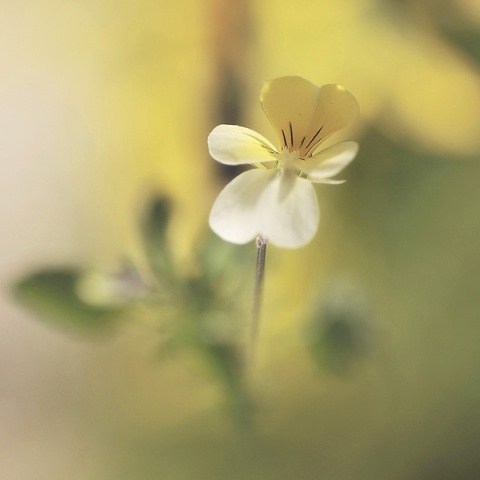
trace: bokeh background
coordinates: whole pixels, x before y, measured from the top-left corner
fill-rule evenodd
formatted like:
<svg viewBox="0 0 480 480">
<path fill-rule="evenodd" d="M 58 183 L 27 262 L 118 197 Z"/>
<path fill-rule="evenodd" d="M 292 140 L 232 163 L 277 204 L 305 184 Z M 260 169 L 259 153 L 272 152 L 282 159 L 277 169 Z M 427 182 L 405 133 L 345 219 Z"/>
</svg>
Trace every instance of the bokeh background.
<svg viewBox="0 0 480 480">
<path fill-rule="evenodd" d="M 480 477 L 480 18 L 478 0 L 296 0 L 239 0 L 115 1 L 1 0 L 0 11 L 0 476 L 4 480 L 51 479 L 105 480 L 196 479 L 468 480 Z M 218 123 L 237 123 L 273 137 L 257 101 L 263 82 L 280 75 L 300 75 L 317 84 L 341 83 L 357 97 L 363 115 L 346 137 L 361 144 L 360 155 L 345 172 L 346 185 L 318 187 L 322 221 L 316 239 L 306 247 L 292 252 L 269 247 L 262 323 L 254 369 L 247 387 L 240 385 L 228 356 L 218 354 L 224 338 L 243 337 L 252 290 L 255 246 L 237 247 L 223 255 L 223 246 L 208 235 L 208 211 L 219 190 L 238 172 L 218 166 L 207 154 L 206 135 Z M 176 274 L 192 287 L 192 304 L 151 305 L 137 299 L 118 314 L 122 321 L 113 333 L 92 336 L 68 328 L 72 312 L 56 313 L 54 323 L 15 295 L 17 281 L 39 270 L 70 267 L 102 277 L 103 282 L 88 281 L 88 300 L 94 302 L 105 293 L 105 276 L 127 261 L 141 272 L 148 270 L 140 225 L 146 206 L 153 196 L 169 199 L 167 235 Z M 214 264 L 222 270 L 222 282 L 235 309 L 216 318 L 214 300 L 204 308 L 198 300 L 216 298 L 216 285 L 202 283 Z M 216 338 L 178 334 L 174 323 L 213 317 L 217 319 L 207 330 Z M 175 348 L 163 348 L 166 336 L 174 337 Z"/>
</svg>

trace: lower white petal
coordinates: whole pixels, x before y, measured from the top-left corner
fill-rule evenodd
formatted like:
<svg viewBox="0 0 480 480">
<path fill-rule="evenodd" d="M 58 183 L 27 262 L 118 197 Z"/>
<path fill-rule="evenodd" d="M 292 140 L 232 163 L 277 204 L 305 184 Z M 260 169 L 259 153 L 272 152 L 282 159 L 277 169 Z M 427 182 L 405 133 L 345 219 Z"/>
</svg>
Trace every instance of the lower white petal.
<svg viewBox="0 0 480 480">
<path fill-rule="evenodd" d="M 262 235 L 274 244 L 281 247 L 292 248 L 299 247 L 309 242 L 315 234 L 319 224 L 319 211 L 315 191 L 311 183 L 288 172 L 283 172 L 279 170 L 250 170 L 236 177 L 219 195 L 212 208 L 209 222 L 213 231 L 226 241 L 241 244 L 251 241 L 258 235 Z"/>
<path fill-rule="evenodd" d="M 223 239 L 232 243 L 242 244 L 248 242 L 253 239 L 258 235 L 257 220 L 257 211 L 261 197 L 269 182 L 271 177 L 269 171 L 259 170 L 250 170 L 239 175 L 233 180 L 221 191 L 214 204 L 211 211 L 209 221 L 210 226 L 215 233 Z"/>
</svg>

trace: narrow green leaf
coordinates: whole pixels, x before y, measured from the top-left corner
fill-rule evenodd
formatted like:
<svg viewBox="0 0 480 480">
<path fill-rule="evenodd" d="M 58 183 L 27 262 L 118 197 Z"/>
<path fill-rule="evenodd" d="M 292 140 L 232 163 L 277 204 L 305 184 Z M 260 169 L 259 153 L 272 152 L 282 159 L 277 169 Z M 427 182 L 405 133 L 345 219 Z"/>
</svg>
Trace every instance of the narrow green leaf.
<svg viewBox="0 0 480 480">
<path fill-rule="evenodd" d="M 167 231 L 171 215 L 171 202 L 167 197 L 161 196 L 155 196 L 149 202 L 142 217 L 140 225 L 145 252 L 147 259 L 154 274 L 160 279 L 171 273 L 172 267 L 171 255 L 167 239 Z"/>
<path fill-rule="evenodd" d="M 15 297 L 24 305 L 34 312 L 42 319 L 59 328 L 80 333 L 87 333 L 104 332 L 112 327 L 115 321 L 115 314 L 119 313 L 119 308 L 115 307 L 94 306 L 87 303 L 78 296 L 76 289 L 77 282 L 81 276 L 81 272 L 74 268 L 59 268 L 57 269 L 48 269 L 37 272 L 20 279 L 13 287 Z"/>
</svg>

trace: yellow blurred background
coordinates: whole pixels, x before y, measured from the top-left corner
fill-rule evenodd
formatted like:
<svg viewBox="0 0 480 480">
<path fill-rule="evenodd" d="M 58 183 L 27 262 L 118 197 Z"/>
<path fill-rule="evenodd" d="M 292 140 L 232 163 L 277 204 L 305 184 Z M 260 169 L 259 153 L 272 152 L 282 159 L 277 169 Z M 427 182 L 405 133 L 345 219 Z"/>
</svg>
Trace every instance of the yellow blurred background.
<svg viewBox="0 0 480 480">
<path fill-rule="evenodd" d="M 480 207 L 480 8 L 477 0 L 357 0 L 321 1 L 239 0 L 115 1 L 2 0 L 0 7 L 0 330 L 0 478 L 7 480 L 211 479 L 468 480 L 480 477 L 480 351 Z M 154 191 L 173 199 L 173 212 L 168 234 L 178 270 L 194 270 L 195 257 L 208 229 L 207 220 L 212 201 L 234 173 L 215 164 L 208 154 L 206 136 L 217 123 L 238 123 L 273 137 L 257 100 L 264 81 L 283 75 L 300 75 L 317 84 L 340 83 L 357 97 L 363 115 L 349 135 L 360 143 L 360 155 L 345 173 L 348 182 L 340 187 L 322 186 L 317 190 L 323 220 L 314 242 L 295 252 L 269 247 L 262 324 L 251 388 L 254 405 L 253 427 L 239 426 L 225 406 L 224 390 L 200 357 L 190 350 L 158 360 L 157 350 L 163 333 L 144 320 L 128 319 L 113 338 L 93 341 L 52 328 L 14 300 L 10 288 L 16 279 L 40 268 L 67 265 L 109 270 L 124 258 L 143 264 L 138 227 L 140 211 Z M 242 281 L 248 290 L 253 284 L 253 269 Z"/>
</svg>

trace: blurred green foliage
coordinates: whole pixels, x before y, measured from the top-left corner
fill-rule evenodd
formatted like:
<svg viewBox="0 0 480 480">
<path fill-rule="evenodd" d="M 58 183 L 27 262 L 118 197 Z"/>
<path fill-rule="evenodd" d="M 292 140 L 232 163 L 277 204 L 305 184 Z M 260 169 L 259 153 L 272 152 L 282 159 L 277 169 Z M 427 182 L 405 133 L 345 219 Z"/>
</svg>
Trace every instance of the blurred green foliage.
<svg viewBox="0 0 480 480">
<path fill-rule="evenodd" d="M 393 17 L 398 22 L 399 16 L 404 20 L 421 28 L 426 21 L 440 36 L 446 43 L 455 48 L 462 54 L 467 56 L 473 65 L 480 63 L 480 28 L 477 22 L 470 16 L 465 8 L 461 8 L 456 0 L 441 0 L 426 2 L 417 2 L 414 0 L 380 0 L 380 2 Z"/>
<path fill-rule="evenodd" d="M 361 294 L 359 285 L 352 284 L 348 279 L 338 279 L 325 289 L 318 304 L 307 326 L 305 343 L 309 346 L 314 359 L 318 362 L 320 367 L 334 374 L 343 375 L 352 374 L 357 363 L 367 357 L 374 347 L 373 323 L 367 308 L 366 301 Z"/>
<path fill-rule="evenodd" d="M 228 403 L 240 424 L 246 424 L 251 406 L 244 384 L 244 353 L 242 325 L 246 292 L 250 292 L 252 285 L 244 279 L 253 276 L 253 260 L 249 247 L 231 246 L 210 233 L 199 247 L 195 267 L 185 272 L 174 261 L 168 233 L 172 210 L 170 200 L 163 196 L 154 196 L 148 203 L 141 218 L 140 229 L 148 268 L 144 272 L 132 265 L 123 265 L 116 273 L 93 271 L 82 266 L 52 269 L 48 267 L 44 270 L 25 276 L 14 285 L 14 291 L 18 300 L 46 321 L 68 332 L 86 334 L 103 332 L 108 328 L 123 322 L 135 322 L 146 316 L 155 320 L 161 359 L 185 349 L 192 349 L 202 357 L 207 369 L 224 386 Z"/>
<path fill-rule="evenodd" d="M 170 201 L 165 197 L 155 197 L 147 207 L 143 216 L 140 226 L 145 254 L 147 260 L 154 275 L 160 280 L 165 276 L 173 274 L 172 267 L 172 256 L 166 236 L 172 206 Z"/>
<path fill-rule="evenodd" d="M 89 304 L 81 299 L 76 290 L 77 283 L 83 274 L 76 268 L 63 268 L 51 269 L 47 269 L 31 274 L 18 281 L 14 288 L 17 299 L 38 314 L 40 318 L 50 322 L 55 326 L 65 330 L 83 334 L 88 334 L 104 332 L 112 327 L 119 312 L 116 307 L 97 306 Z"/>
</svg>

